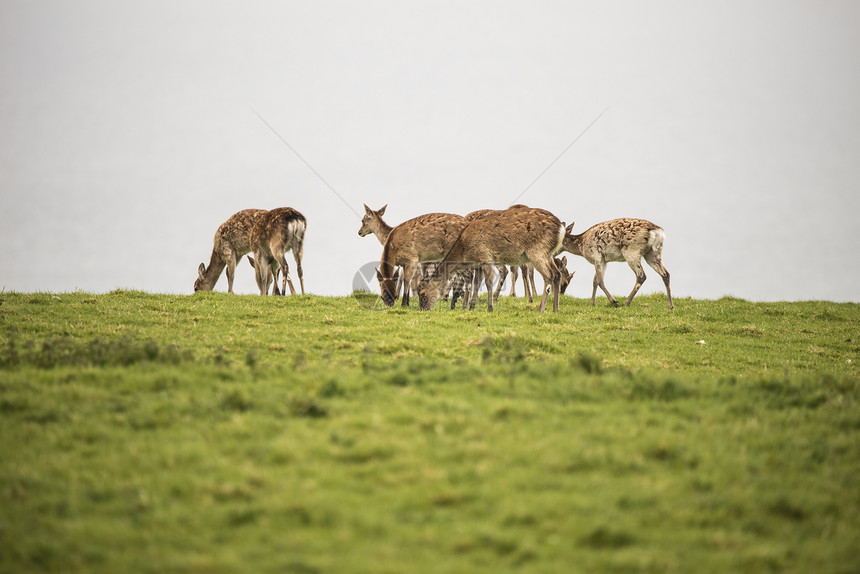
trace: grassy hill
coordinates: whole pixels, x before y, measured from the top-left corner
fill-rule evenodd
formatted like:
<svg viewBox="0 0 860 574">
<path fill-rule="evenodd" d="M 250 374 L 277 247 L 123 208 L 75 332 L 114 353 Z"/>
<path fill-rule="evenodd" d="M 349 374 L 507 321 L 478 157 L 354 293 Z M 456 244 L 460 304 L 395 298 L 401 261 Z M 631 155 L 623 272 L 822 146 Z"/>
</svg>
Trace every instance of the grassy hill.
<svg viewBox="0 0 860 574">
<path fill-rule="evenodd" d="M 110 293 L 0 294 L 0 571 L 136 572 L 633 572 L 856 572 L 860 565 L 860 373 L 860 305 L 823 302 L 752 303 L 730 297 L 712 302 L 677 298 L 675 312 L 667 311 L 664 296 L 639 296 L 628 309 L 563 296 L 560 313 L 537 313 L 536 304 L 503 297 L 494 312 L 379 308 L 377 296 L 267 298 L 210 293 L 180 296 L 118 291 Z"/>
</svg>

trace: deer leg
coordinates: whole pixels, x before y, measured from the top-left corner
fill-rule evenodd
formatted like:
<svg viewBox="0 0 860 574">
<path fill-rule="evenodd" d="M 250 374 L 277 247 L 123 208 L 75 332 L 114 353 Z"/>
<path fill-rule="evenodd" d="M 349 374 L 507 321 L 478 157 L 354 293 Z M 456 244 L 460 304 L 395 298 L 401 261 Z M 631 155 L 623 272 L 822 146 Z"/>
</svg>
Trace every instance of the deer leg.
<svg viewBox="0 0 860 574">
<path fill-rule="evenodd" d="M 452 292 L 451 296 L 450 309 L 454 311 L 458 299 L 463 296 L 463 290 L 464 282 L 462 274 L 459 273 L 454 276 L 452 283 Z"/>
<path fill-rule="evenodd" d="M 528 278 L 530 285 L 531 291 L 536 297 L 537 291 L 535 284 L 534 275 L 535 269 L 534 265 L 530 263 L 526 266 L 527 270 Z"/>
<path fill-rule="evenodd" d="M 409 282 L 409 289 L 411 293 L 417 296 L 420 284 L 423 277 L 423 266 L 419 263 L 412 274 L 412 278 Z M 445 289 L 445 285 L 442 285 L 441 289 Z"/>
<path fill-rule="evenodd" d="M 237 261 L 234 252 L 231 252 L 228 257 L 224 258 L 222 254 L 222 256 L 225 260 L 226 264 L 226 274 L 228 282 L 228 293 L 233 294 L 233 286 L 235 271 L 237 265 Z"/>
<path fill-rule="evenodd" d="M 527 296 L 530 303 L 534 302 L 533 301 L 533 294 L 536 295 L 536 293 L 533 293 L 529 284 L 528 275 L 528 265 L 521 265 L 520 268 L 521 275 L 523 279 L 525 295 Z"/>
<path fill-rule="evenodd" d="M 671 295 L 670 282 L 670 275 L 668 271 L 661 261 L 661 257 L 659 253 L 652 251 L 645 255 L 645 260 L 662 278 L 667 292 L 668 304 L 670 310 L 674 308 Z"/>
<path fill-rule="evenodd" d="M 562 272 L 556 264 L 554 259 L 552 259 L 554 274 L 552 286 L 553 292 L 553 311 L 558 313 L 559 309 L 559 302 L 561 291 Z M 545 286 L 545 290 L 547 289 Z"/>
<path fill-rule="evenodd" d="M 494 301 L 497 301 L 500 295 L 503 286 L 508 274 L 507 266 L 503 265 L 498 266 L 499 274 L 499 281 L 493 294 Z"/>
<path fill-rule="evenodd" d="M 619 305 L 617 301 L 609 292 L 604 283 L 605 265 L 607 264 L 603 261 L 595 262 L 595 276 L 593 282 L 593 290 L 591 303 L 594 307 L 597 288 L 600 287 L 613 305 L 613 306 L 618 307 Z"/>
<path fill-rule="evenodd" d="M 270 284 L 269 282 L 270 272 L 267 259 L 262 253 L 255 253 L 255 262 L 254 266 L 255 270 L 255 277 L 261 296 L 267 296 L 268 294 Z"/>
<path fill-rule="evenodd" d="M 419 265 L 416 263 L 410 262 L 403 266 L 402 281 L 403 294 L 401 304 L 402 307 L 408 307 L 410 302 L 410 295 L 412 287 L 417 287 L 414 279 L 419 270 Z"/>
<path fill-rule="evenodd" d="M 300 284 L 301 294 L 304 295 L 305 293 L 303 281 L 302 256 L 303 258 L 303 246 L 301 243 L 296 250 L 296 248 L 293 249 L 293 253 L 296 264 L 296 269 Z"/>
<path fill-rule="evenodd" d="M 470 297 L 469 310 L 475 310 L 478 299 L 480 290 L 480 285 L 483 278 L 483 272 L 480 266 L 473 271 L 472 286 L 472 292 Z M 488 296 L 492 294 L 490 293 Z"/>
<path fill-rule="evenodd" d="M 647 278 L 642 267 L 641 262 L 638 255 L 630 254 L 626 259 L 629 265 L 636 275 L 636 283 L 625 302 L 626 307 L 630 305 L 633 299 Z"/>
<path fill-rule="evenodd" d="M 519 277 L 519 271 L 517 266 L 510 266 L 511 282 L 511 287 L 509 295 L 511 297 L 516 297 L 516 283 Z"/>
<path fill-rule="evenodd" d="M 394 296 L 394 300 L 400 297 L 402 287 L 403 287 L 405 271 L 404 271 L 403 267 L 398 267 L 400 270 L 396 284 Z"/>
<path fill-rule="evenodd" d="M 468 269 L 463 271 L 464 292 L 462 306 L 462 310 L 467 310 L 468 304 L 471 298 L 472 291 L 473 285 L 472 286 L 473 278 L 473 271 Z"/>
<path fill-rule="evenodd" d="M 280 267 L 276 265 L 275 266 L 273 262 L 269 262 L 269 270 L 267 280 L 267 285 L 272 284 L 272 295 L 281 295 L 281 291 L 280 291 L 278 286 L 280 270 Z"/>
<path fill-rule="evenodd" d="M 483 265 L 481 268 L 484 276 L 484 280 L 488 295 L 488 311 L 492 312 L 494 308 L 494 303 L 493 288 L 495 277 L 495 269 L 493 265 Z"/>
<path fill-rule="evenodd" d="M 278 264 L 282 271 L 283 275 L 281 292 L 285 295 L 287 285 L 289 286 L 291 294 L 295 295 L 296 292 L 289 273 L 289 268 L 285 257 L 285 253 L 280 253 L 278 259 Z"/>
<path fill-rule="evenodd" d="M 537 256 L 531 259 L 533 263 L 531 267 L 539 272 L 543 278 L 545 284 L 550 285 L 553 293 L 553 308 L 554 312 L 558 312 L 558 286 L 560 277 L 560 273 L 552 258 L 541 258 Z M 548 297 L 549 291 L 545 289 L 541 298 L 539 310 L 541 313 L 545 310 Z"/>
</svg>

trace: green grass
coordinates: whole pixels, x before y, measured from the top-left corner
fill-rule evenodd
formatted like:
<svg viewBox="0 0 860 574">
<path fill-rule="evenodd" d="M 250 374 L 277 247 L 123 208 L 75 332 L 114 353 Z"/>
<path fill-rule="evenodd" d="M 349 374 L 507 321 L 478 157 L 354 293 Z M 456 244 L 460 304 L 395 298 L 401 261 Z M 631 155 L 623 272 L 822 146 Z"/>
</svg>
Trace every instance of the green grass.
<svg viewBox="0 0 860 574">
<path fill-rule="evenodd" d="M 118 291 L 106 294 L 0 293 L 0 571 L 122 572 L 624 572 L 856 572 L 860 567 L 860 375 L 860 305 L 823 302 L 753 303 L 731 297 L 712 302 L 679 298 L 672 313 L 661 296 L 639 296 L 628 309 L 563 297 L 560 313 L 537 313 L 537 305 L 503 297 L 494 312 L 378 308 L 376 296 L 263 298 L 212 293 L 177 296 Z"/>
</svg>

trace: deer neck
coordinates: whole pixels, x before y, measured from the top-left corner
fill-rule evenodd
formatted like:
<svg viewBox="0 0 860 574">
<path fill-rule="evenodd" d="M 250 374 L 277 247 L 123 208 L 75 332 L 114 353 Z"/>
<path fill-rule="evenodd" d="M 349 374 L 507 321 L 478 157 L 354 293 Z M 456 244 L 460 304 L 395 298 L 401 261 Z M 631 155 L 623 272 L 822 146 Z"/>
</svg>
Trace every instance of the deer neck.
<svg viewBox="0 0 860 574">
<path fill-rule="evenodd" d="M 571 253 L 575 255 L 582 255 L 582 234 L 576 235 L 571 235 L 567 234 L 569 235 L 565 235 L 562 246 L 562 249 Z"/>
<path fill-rule="evenodd" d="M 379 239 L 380 243 L 384 245 L 389 235 L 393 228 L 384 222 L 380 216 L 374 219 L 375 224 L 373 230 L 374 235 Z"/>
<path fill-rule="evenodd" d="M 203 287 L 209 290 L 213 289 L 226 265 L 225 261 L 217 251 L 213 249 L 210 259 L 210 262 L 205 271 L 204 276 Z"/>
<path fill-rule="evenodd" d="M 391 242 L 385 242 L 379 270 L 383 277 L 390 278 L 393 276 L 395 269 L 396 250 L 391 247 Z"/>
</svg>

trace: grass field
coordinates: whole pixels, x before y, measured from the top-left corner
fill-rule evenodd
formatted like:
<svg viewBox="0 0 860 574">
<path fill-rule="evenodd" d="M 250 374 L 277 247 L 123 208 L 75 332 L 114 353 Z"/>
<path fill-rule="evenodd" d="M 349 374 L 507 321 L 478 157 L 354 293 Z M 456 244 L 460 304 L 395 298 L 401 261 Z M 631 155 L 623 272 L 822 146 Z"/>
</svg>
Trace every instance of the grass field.
<svg viewBox="0 0 860 574">
<path fill-rule="evenodd" d="M 705 301 L 678 298 L 671 313 L 663 296 L 639 296 L 628 309 L 562 296 L 561 312 L 537 314 L 536 304 L 503 297 L 494 312 L 378 308 L 376 295 L 268 297 L 203 293 L 181 296 L 119 291 L 108 293 L 0 293 L 0 572 L 293 572 L 417 573 L 426 572 L 857 572 L 860 568 L 860 305 L 822 302 L 753 303 L 733 298 Z"/>
</svg>

